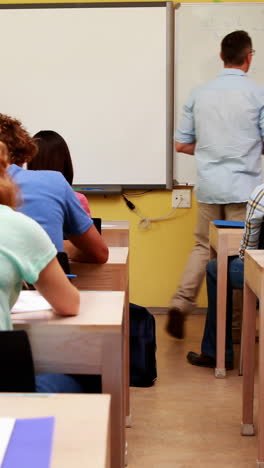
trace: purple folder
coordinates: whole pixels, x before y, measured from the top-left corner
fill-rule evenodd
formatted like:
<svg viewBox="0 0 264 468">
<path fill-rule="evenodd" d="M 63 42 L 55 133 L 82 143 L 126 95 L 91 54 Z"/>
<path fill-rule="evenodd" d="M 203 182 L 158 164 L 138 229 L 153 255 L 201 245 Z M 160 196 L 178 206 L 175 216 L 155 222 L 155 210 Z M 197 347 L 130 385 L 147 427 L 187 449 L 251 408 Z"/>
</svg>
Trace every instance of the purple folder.
<svg viewBox="0 0 264 468">
<path fill-rule="evenodd" d="M 17 419 L 11 436 L 1 468 L 49 468 L 50 466 L 55 417 L 48 417 L 46 418 Z"/>
</svg>

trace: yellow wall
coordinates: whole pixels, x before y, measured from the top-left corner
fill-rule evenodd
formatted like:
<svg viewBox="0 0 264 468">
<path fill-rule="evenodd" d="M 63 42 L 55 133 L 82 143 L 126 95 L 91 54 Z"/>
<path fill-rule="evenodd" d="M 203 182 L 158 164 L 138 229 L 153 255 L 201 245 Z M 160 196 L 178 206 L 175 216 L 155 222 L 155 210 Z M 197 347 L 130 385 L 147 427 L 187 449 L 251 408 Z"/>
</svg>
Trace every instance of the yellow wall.
<svg viewBox="0 0 264 468">
<path fill-rule="evenodd" d="M 108 220 L 129 220 L 131 224 L 130 277 L 130 300 L 143 305 L 157 307 L 167 306 L 169 299 L 177 285 L 189 253 L 193 245 L 193 235 L 196 219 L 197 207 L 193 196 L 193 204 L 191 209 L 181 209 L 169 220 L 155 223 L 147 230 L 139 230 L 137 226 L 139 218 L 127 208 L 121 197 L 117 196 L 94 196 L 89 199 L 93 215 Z M 138 208 L 148 217 L 159 217 L 171 211 L 171 192 L 156 191 L 148 193 L 141 197 L 135 197 L 131 198 Z M 203 288 L 198 300 L 198 304 L 201 308 L 206 306 L 206 297 L 205 288 Z M 25 3 L 25 0 L 12 0 L 7 3 Z M 43 3 L 50 3 L 52 0 L 43 0 Z M 192 3 L 200 3 L 201 0 L 193 0 Z M 54 3 L 63 2 L 63 0 L 54 0 Z M 1 4 L 8 2 L 1 0 Z M 246 3 L 246 0 L 239 0 Z M 254 0 L 260 2 L 262 0 Z"/>
<path fill-rule="evenodd" d="M 192 209 L 179 209 L 171 219 L 152 223 L 150 228 L 142 230 L 138 228 L 139 217 L 129 210 L 121 197 L 117 196 L 91 196 L 89 200 L 93 215 L 109 220 L 114 219 L 129 220 L 131 224 L 130 245 L 130 300 L 143 305 L 157 307 L 167 306 L 169 299 L 177 285 L 190 249 L 193 244 L 193 231 L 195 223 L 196 211 L 195 202 Z M 161 216 L 171 211 L 171 192 L 159 191 L 148 193 L 139 197 L 128 197 L 145 216 L 153 218 Z"/>
</svg>

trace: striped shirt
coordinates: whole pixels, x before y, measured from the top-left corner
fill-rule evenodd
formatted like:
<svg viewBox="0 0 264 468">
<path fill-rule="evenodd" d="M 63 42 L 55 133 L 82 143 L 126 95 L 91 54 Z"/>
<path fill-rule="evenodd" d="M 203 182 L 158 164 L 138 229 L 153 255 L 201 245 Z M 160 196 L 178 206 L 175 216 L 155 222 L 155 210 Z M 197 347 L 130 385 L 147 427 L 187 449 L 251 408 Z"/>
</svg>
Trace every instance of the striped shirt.
<svg viewBox="0 0 264 468">
<path fill-rule="evenodd" d="M 261 232 L 262 224 L 264 220 L 264 184 L 261 184 L 253 191 L 248 202 L 246 216 L 244 232 L 239 251 L 239 255 L 242 260 L 244 259 L 245 249 L 256 249 L 260 248 L 259 244 Z"/>
</svg>

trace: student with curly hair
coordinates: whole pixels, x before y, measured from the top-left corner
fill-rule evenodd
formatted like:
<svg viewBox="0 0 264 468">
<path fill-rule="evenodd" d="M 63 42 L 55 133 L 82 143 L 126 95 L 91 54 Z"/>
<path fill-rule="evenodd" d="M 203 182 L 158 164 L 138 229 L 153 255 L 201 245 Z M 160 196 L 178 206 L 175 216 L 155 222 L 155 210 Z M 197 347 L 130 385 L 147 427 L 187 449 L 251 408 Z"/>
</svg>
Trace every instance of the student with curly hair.
<svg viewBox="0 0 264 468">
<path fill-rule="evenodd" d="M 92 220 L 82 208 L 74 192 L 61 173 L 53 171 L 35 171 L 22 169 L 22 165 L 31 161 L 37 152 L 37 145 L 35 139 L 30 136 L 19 120 L 15 119 L 0 113 L 0 140 L 7 146 L 9 165 L 8 174 L 18 186 L 21 192 L 22 202 L 18 210 L 32 218 L 39 223 L 48 234 L 59 252 L 64 251 L 63 240 L 64 235 L 70 241 L 67 248 L 67 252 L 72 260 L 102 263 L 106 262 L 108 257 L 108 249 L 101 236 L 95 227 Z"/>
</svg>

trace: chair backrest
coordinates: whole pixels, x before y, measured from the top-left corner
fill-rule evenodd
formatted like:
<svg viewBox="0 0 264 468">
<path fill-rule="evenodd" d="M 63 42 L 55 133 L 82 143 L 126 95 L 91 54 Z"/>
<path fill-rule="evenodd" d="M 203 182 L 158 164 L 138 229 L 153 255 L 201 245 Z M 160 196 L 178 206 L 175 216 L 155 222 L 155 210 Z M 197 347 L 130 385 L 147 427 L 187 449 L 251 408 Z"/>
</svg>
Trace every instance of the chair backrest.
<svg viewBox="0 0 264 468">
<path fill-rule="evenodd" d="M 66 274 L 70 274 L 70 265 L 67 253 L 65 252 L 58 252 L 57 254 L 57 258 L 61 266 L 65 273 Z"/>
<path fill-rule="evenodd" d="M 96 228 L 101 235 L 101 229 L 102 219 L 100 218 L 92 218 L 93 221 Z"/>
<path fill-rule="evenodd" d="M 0 331 L 0 392 L 35 392 L 35 378 L 34 367 L 31 349 L 27 333 L 23 330 L 13 330 L 11 331 Z"/>
</svg>

